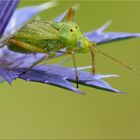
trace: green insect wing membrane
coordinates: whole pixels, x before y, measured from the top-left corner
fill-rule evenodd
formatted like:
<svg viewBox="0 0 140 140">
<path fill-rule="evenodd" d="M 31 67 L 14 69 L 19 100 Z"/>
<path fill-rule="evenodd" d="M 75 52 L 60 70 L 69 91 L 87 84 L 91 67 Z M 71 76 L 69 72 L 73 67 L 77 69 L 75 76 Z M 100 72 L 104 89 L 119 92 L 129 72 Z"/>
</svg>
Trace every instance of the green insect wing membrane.
<svg viewBox="0 0 140 140">
<path fill-rule="evenodd" d="M 36 21 L 32 21 L 32 22 L 27 24 L 23 27 L 16 33 L 15 33 L 14 37 L 17 38 L 31 39 L 38 40 L 42 40 L 46 39 L 44 40 L 51 39 L 59 39 L 59 32 L 52 26 L 51 25 L 49 22 L 45 21 L 42 21 L 38 20 Z"/>
</svg>

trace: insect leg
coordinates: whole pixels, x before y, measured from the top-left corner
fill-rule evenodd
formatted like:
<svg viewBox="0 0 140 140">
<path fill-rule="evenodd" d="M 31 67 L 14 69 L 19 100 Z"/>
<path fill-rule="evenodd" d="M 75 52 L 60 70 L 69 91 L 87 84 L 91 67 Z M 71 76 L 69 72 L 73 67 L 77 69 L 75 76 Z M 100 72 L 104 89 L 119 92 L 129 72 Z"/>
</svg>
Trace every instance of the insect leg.
<svg viewBox="0 0 140 140">
<path fill-rule="evenodd" d="M 47 58 L 48 58 L 48 54 L 47 54 L 35 62 L 24 71 L 20 74 L 24 74 L 30 70 L 41 62 Z"/>
<path fill-rule="evenodd" d="M 92 73 L 95 74 L 95 52 L 91 49 L 90 49 L 92 60 Z"/>
<path fill-rule="evenodd" d="M 11 38 L 12 37 L 10 37 L 6 39 L 1 41 L 0 44 L 0 48 L 5 47 L 3 46 L 7 45 Z"/>
<path fill-rule="evenodd" d="M 11 43 L 16 45 L 17 46 L 25 49 L 26 50 L 30 51 L 31 52 L 46 53 L 46 50 L 44 50 L 35 46 L 31 45 L 21 41 L 13 39 L 10 40 Z M 35 66 L 41 62 L 43 60 L 48 57 L 48 54 L 46 54 L 46 55 L 37 61 L 35 62 L 28 68 L 23 72 L 20 74 L 25 74 L 26 72 L 30 70 Z"/>
<path fill-rule="evenodd" d="M 25 74 L 27 72 L 40 63 L 44 60 L 55 55 L 57 52 L 52 53 L 48 54 L 47 54 L 35 62 L 24 71 L 20 74 Z"/>
<path fill-rule="evenodd" d="M 69 52 L 64 52 L 60 50 L 58 51 L 56 52 L 58 52 L 66 54 L 71 54 L 72 55 L 73 63 L 75 71 L 75 75 L 77 86 L 75 87 L 79 88 L 79 79 L 78 72 L 76 59 L 74 51 L 67 53 Z"/>
<path fill-rule="evenodd" d="M 10 41 L 11 43 L 16 45 L 16 46 L 24 49 L 34 53 L 34 52 L 41 53 L 45 53 L 48 51 L 43 49 L 42 49 L 38 47 L 32 45 L 21 41 L 15 39 L 11 39 Z"/>
<path fill-rule="evenodd" d="M 92 73 L 95 74 L 95 50 L 93 49 L 92 48 L 96 46 L 96 43 L 95 42 L 91 42 L 92 46 L 93 47 L 89 46 L 90 53 L 91 51 L 92 63 Z"/>
<path fill-rule="evenodd" d="M 0 48 L 3 48 L 8 42 L 9 41 L 4 41 L 6 42 L 2 42 L 0 45 Z"/>
<path fill-rule="evenodd" d="M 79 87 L 78 85 L 79 83 L 78 79 L 79 81 L 78 73 L 77 64 L 75 54 L 76 53 L 72 52 L 72 57 L 75 70 L 75 74 L 77 86 L 78 89 Z"/>
<path fill-rule="evenodd" d="M 138 74 L 139 75 L 140 75 L 140 71 L 139 71 L 136 69 L 135 69 L 132 67 L 124 63 L 113 57 L 99 49 L 94 47 L 95 46 L 92 47 L 91 45 L 91 49 L 92 49 L 98 53 L 103 55 L 117 63 L 132 71 Z"/>
</svg>

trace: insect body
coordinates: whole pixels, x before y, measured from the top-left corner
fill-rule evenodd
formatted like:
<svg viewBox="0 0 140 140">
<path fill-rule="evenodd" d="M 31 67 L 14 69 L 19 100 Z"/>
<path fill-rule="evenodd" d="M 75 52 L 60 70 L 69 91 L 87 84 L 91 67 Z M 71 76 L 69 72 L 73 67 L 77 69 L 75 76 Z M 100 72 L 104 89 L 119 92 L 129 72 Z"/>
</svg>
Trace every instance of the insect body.
<svg viewBox="0 0 140 140">
<path fill-rule="evenodd" d="M 29 53 L 35 52 L 48 53 L 53 50 L 58 52 L 60 49 L 65 48 L 67 49 L 67 53 L 71 53 L 72 51 L 79 52 L 87 51 L 88 49 L 87 45 L 89 45 L 89 40 L 85 37 L 84 37 L 76 23 L 72 22 L 60 22 L 60 23 L 41 21 L 35 21 L 25 26 L 18 32 L 13 36 L 9 43 L 9 46 L 10 50 L 17 51 L 25 53 L 25 51 Z"/>
<path fill-rule="evenodd" d="M 17 52 L 26 53 L 36 53 L 34 52 L 41 53 L 46 53 L 46 56 L 41 59 L 33 64 L 29 69 L 36 65 L 40 62 L 46 57 L 52 56 L 59 52 L 64 48 L 66 48 L 65 54 L 71 54 L 72 56 L 74 66 L 75 70 L 75 75 L 77 83 L 77 88 L 78 86 L 78 75 L 77 64 L 75 54 L 76 53 L 91 51 L 92 63 L 92 73 L 95 73 L 95 64 L 94 53 L 97 52 L 117 62 L 131 70 L 135 71 L 135 72 L 139 73 L 139 72 L 114 58 L 100 50 L 95 47 L 95 42 L 91 42 L 83 35 L 78 26 L 73 20 L 74 13 L 74 9 L 70 8 L 67 13 L 62 22 L 52 22 L 37 20 L 27 24 L 23 27 L 10 38 L 8 42 L 9 49 L 10 49 Z"/>
<path fill-rule="evenodd" d="M 87 52 L 89 49 L 89 40 L 83 36 L 77 24 L 71 21 L 67 22 L 61 22 L 57 23 L 55 22 L 39 21 L 35 21 L 26 25 L 16 33 L 15 34 L 10 40 L 9 43 L 9 49 L 17 52 L 26 53 L 35 53 L 33 52 L 47 53 L 48 57 L 50 55 L 54 55 L 59 51 L 61 51 L 61 49 L 66 48 L 66 54 L 71 54 L 72 56 L 74 65 L 76 69 L 75 70 L 77 82 L 78 82 L 78 76 L 76 60 L 75 56 L 75 52 Z"/>
</svg>

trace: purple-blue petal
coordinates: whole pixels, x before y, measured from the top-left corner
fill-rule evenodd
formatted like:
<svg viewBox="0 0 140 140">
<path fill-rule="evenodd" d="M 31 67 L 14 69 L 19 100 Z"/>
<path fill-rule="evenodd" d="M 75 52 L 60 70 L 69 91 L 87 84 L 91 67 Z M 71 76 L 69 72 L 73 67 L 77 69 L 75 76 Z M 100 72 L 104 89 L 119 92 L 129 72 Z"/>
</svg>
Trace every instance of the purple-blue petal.
<svg viewBox="0 0 140 140">
<path fill-rule="evenodd" d="M 24 74 L 19 74 L 19 76 L 18 77 L 25 80 L 30 81 L 45 83 L 49 84 L 63 88 L 68 89 L 75 92 L 80 93 L 82 93 L 69 82 L 76 82 L 75 77 L 75 73 L 73 69 L 74 68 L 66 68 L 59 65 L 40 65 L 29 71 Z M 96 74 L 94 75 L 91 74 L 91 73 L 83 71 L 79 71 L 79 84 L 81 84 L 85 86 L 89 86 L 98 88 L 104 90 L 110 91 L 113 92 L 120 93 L 122 92 L 118 90 L 111 87 L 111 86 L 101 79 L 100 78 L 107 77 L 109 76 L 107 75 L 101 76 L 101 74 L 99 78 L 99 75 L 98 73 L 96 78 Z M 26 70 L 23 68 L 19 68 L 15 69 L 16 73 L 20 73 Z M 112 76 L 110 75 L 109 75 L 110 78 Z"/>
<path fill-rule="evenodd" d="M 124 39 L 133 38 L 140 37 L 140 33 L 135 33 L 119 32 L 102 32 L 108 27 L 109 23 L 108 21 L 107 23 L 103 25 L 103 26 L 98 29 L 97 30 L 84 33 L 84 34 L 90 41 L 94 41 L 98 44 L 107 43 L 109 42 L 116 41 Z"/>
<path fill-rule="evenodd" d="M 25 59 L 29 60 L 30 56 L 29 58 L 24 56 L 18 56 L 18 57 L 12 60 L 12 62 L 11 63 L 9 58 L 6 58 L 0 61 L 1 63 L 0 74 L 4 79 L 10 83 L 16 78 L 20 78 L 25 80 L 50 84 L 56 86 L 63 88 L 68 89 L 75 92 L 80 93 L 82 93 L 69 82 L 76 82 L 75 77 L 75 73 L 74 68 L 66 68 L 59 65 L 41 65 L 34 67 L 35 68 L 31 70 L 24 74 L 25 75 L 21 74 L 20 73 L 29 67 L 26 65 L 22 65 L 20 68 L 20 63 L 23 63 L 27 60 Z M 79 70 L 79 84 L 85 85 L 86 86 L 90 86 L 113 92 L 121 93 L 120 92 L 120 91 L 113 88 L 103 81 L 101 78 L 113 77 L 116 75 L 104 75 L 96 74 L 92 75 L 91 73 Z M 23 68 L 21 67 L 24 66 Z"/>
<path fill-rule="evenodd" d="M 29 81 L 39 82 L 42 83 L 49 84 L 63 88 L 70 90 L 77 93 L 83 93 L 81 92 L 76 88 L 68 81 L 64 78 L 66 77 L 62 77 L 61 75 L 57 75 L 53 73 L 51 73 L 51 74 L 43 70 L 31 70 L 29 71 L 24 74 L 20 74 L 19 77 L 19 78 Z M 18 69 L 15 71 L 19 72 L 20 71 L 24 71 L 24 69 Z"/>
<path fill-rule="evenodd" d="M 92 81 L 90 81 L 85 83 L 85 85 L 95 87 L 96 88 L 105 90 L 114 92 L 119 93 L 123 93 L 123 92 L 113 88 L 106 82 L 102 80 L 98 79 L 99 80 L 96 79 Z"/>
<path fill-rule="evenodd" d="M 103 82 L 102 78 L 115 77 L 118 75 L 109 74 L 109 75 L 93 74 L 89 73 L 91 72 L 79 71 L 78 75 L 79 77 L 79 83 L 84 85 L 87 86 L 91 86 L 103 89 L 104 90 L 106 90 L 118 93 L 122 93 L 122 92 L 118 90 L 113 88 L 108 84 L 104 81 Z M 40 66 L 36 67 L 36 70 L 43 70 L 47 72 L 48 73 L 52 74 L 61 75 L 61 76 L 66 78 L 68 80 L 74 82 L 76 82 L 75 77 L 75 73 L 74 68 L 66 68 L 59 65 L 48 65 L 46 66 Z"/>
<path fill-rule="evenodd" d="M 64 18 L 66 14 L 66 13 L 67 12 L 63 13 L 54 19 L 53 21 L 57 22 L 61 22 Z"/>
<path fill-rule="evenodd" d="M 17 71 L 8 69 L 6 68 L 0 68 L 0 74 L 10 85 L 14 79 L 18 77 L 19 73 Z"/>
<path fill-rule="evenodd" d="M 3 1 L 4 0 L 0 1 L 0 37 L 1 37 L 8 23 L 16 8 L 19 2 L 19 0 L 5 0 Z"/>
</svg>

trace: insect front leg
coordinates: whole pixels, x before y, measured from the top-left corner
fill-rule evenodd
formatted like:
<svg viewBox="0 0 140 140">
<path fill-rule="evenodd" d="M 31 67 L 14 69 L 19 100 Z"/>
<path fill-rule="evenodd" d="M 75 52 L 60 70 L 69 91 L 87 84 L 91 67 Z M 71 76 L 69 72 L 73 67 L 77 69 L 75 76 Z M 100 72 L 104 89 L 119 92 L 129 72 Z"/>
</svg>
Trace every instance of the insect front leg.
<svg viewBox="0 0 140 140">
<path fill-rule="evenodd" d="M 92 62 L 92 73 L 95 74 L 96 69 L 95 71 L 96 67 L 95 69 L 95 52 L 92 48 L 96 46 L 96 43 L 95 42 L 91 42 L 92 46 L 89 46 L 89 49 L 91 53 L 91 56 L 92 60 L 91 58 Z"/>
<path fill-rule="evenodd" d="M 68 51 L 65 52 L 59 51 L 58 52 L 66 54 L 71 54 L 72 55 L 73 63 L 75 71 L 75 77 L 77 85 L 76 87 L 79 88 L 79 78 L 78 74 L 77 63 L 75 55 L 75 52 L 73 50 L 72 52 L 70 51 L 66 52 Z"/>
<path fill-rule="evenodd" d="M 76 60 L 75 53 L 73 50 L 71 54 L 72 54 L 72 57 L 75 70 L 75 75 L 77 86 L 78 89 L 79 87 L 79 78 L 78 73 L 77 64 Z"/>
<path fill-rule="evenodd" d="M 90 49 L 92 60 L 92 73 L 95 74 L 95 52 L 91 49 Z"/>
</svg>

